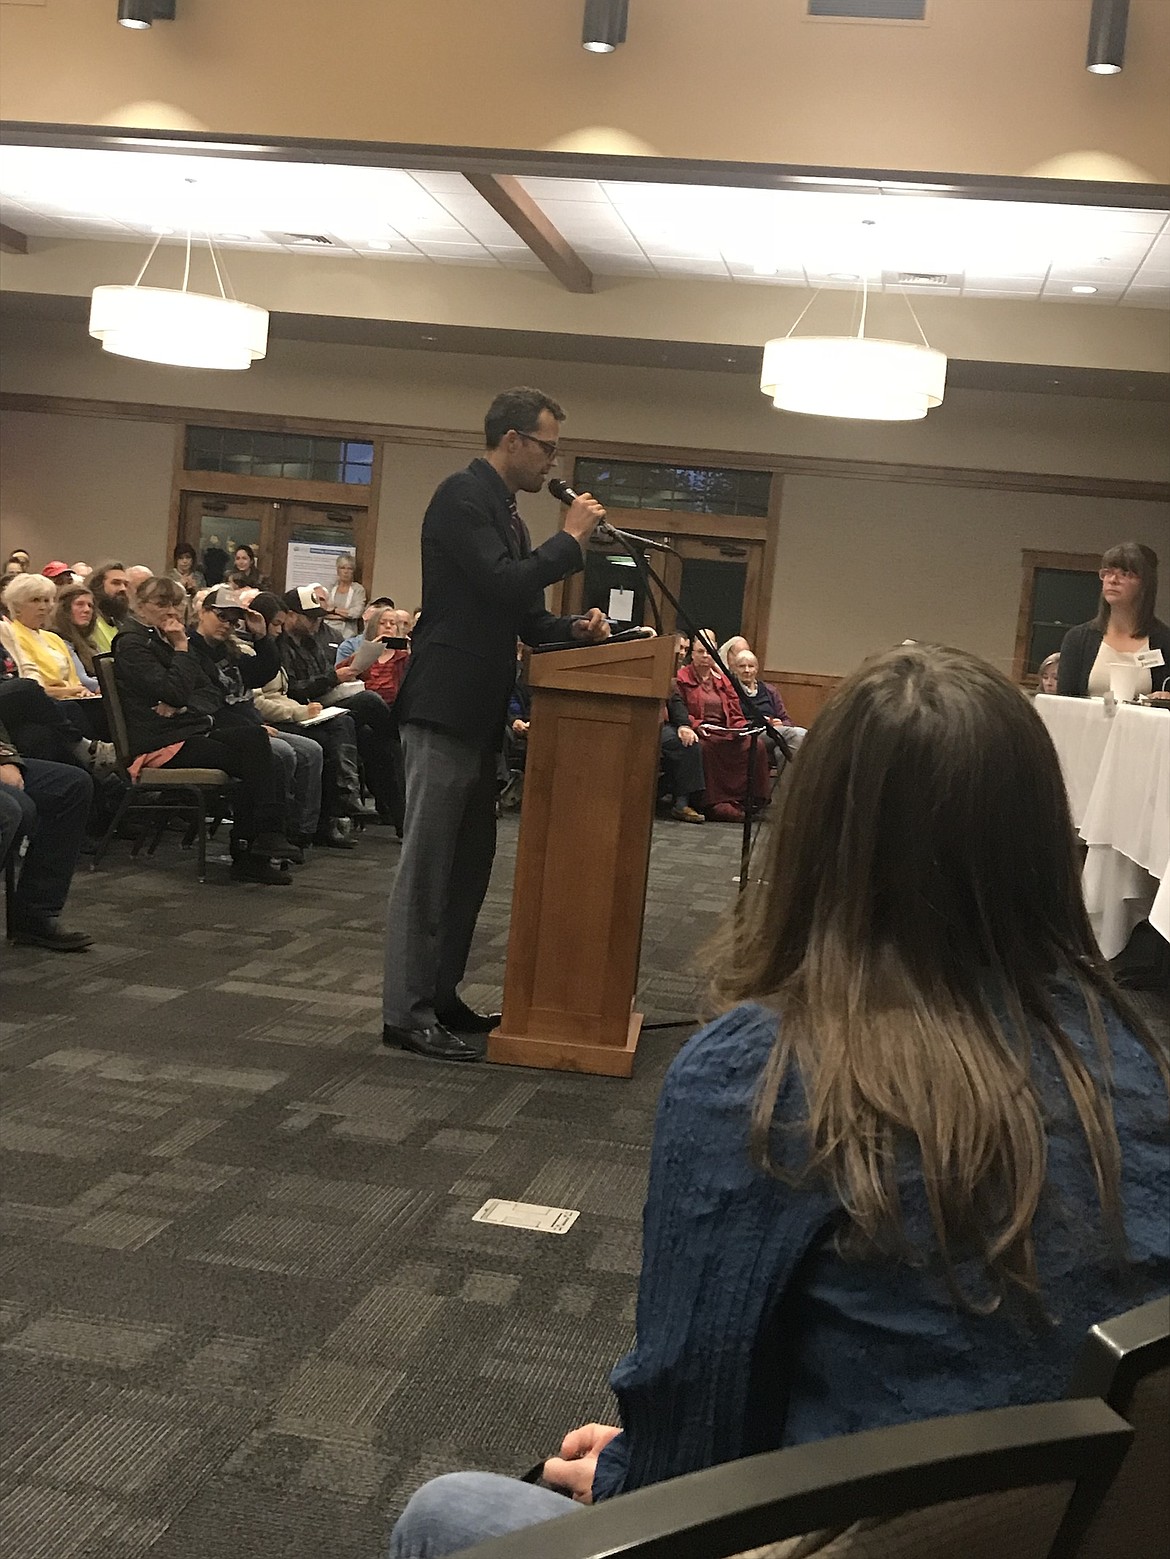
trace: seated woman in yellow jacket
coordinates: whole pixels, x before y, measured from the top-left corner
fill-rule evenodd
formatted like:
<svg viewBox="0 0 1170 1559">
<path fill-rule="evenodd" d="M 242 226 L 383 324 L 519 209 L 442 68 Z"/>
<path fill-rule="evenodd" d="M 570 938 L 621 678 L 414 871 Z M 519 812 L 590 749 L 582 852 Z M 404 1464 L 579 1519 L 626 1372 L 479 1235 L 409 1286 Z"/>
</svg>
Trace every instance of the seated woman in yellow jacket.
<svg viewBox="0 0 1170 1559">
<path fill-rule="evenodd" d="M 82 685 L 64 641 L 45 626 L 53 619 L 57 598 L 56 590 L 51 580 L 41 574 L 22 574 L 12 580 L 5 592 L 4 603 L 10 619 L 0 623 L 0 637 L 16 664 L 19 675 L 36 681 L 52 699 L 69 700 L 96 696 Z"/>
</svg>

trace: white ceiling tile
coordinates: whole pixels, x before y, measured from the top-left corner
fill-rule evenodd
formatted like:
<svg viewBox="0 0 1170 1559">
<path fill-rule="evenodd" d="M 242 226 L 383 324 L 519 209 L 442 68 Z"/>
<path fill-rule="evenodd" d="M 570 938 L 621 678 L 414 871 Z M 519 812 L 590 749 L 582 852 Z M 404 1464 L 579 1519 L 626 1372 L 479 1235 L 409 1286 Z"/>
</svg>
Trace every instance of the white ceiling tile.
<svg viewBox="0 0 1170 1559">
<path fill-rule="evenodd" d="M 665 276 L 719 277 L 726 278 L 728 274 L 726 266 L 721 259 L 689 258 L 670 258 L 649 256 L 656 272 Z"/>
<path fill-rule="evenodd" d="M 461 173 L 448 171 L 436 171 L 432 172 L 412 170 L 411 177 L 425 190 L 440 197 L 450 194 L 461 194 L 472 193 L 472 188 Z"/>
<path fill-rule="evenodd" d="M 525 190 L 543 206 L 548 201 L 588 202 L 606 204 L 607 198 L 605 189 L 600 182 L 593 180 L 578 180 L 532 177 L 525 177 L 520 181 Z"/>
</svg>

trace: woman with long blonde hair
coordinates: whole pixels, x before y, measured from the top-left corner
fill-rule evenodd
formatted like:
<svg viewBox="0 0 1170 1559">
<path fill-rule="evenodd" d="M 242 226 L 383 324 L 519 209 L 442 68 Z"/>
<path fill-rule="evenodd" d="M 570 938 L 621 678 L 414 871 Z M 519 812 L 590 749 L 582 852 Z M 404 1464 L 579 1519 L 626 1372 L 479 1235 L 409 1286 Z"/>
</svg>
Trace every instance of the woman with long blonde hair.
<svg viewBox="0 0 1170 1559">
<path fill-rule="evenodd" d="M 654 1130 L 634 1349 L 612 1371 L 623 1427 L 589 1424 L 568 1433 L 544 1478 L 585 1503 L 769 1449 L 887 1425 L 1061 1397 L 1087 1327 L 1170 1290 L 1170 1064 L 1165 1047 L 1111 979 L 1084 914 L 1072 825 L 1056 755 L 1032 704 L 993 667 L 964 652 L 914 644 L 881 655 L 846 680 L 811 728 L 793 772 L 761 881 L 714 950 L 719 1016 L 685 1045 L 667 1073 Z M 390 1545 L 390 1559 L 431 1554 L 556 1516 L 558 1495 L 476 1473 L 431 1482 L 410 1503 Z"/>
</svg>

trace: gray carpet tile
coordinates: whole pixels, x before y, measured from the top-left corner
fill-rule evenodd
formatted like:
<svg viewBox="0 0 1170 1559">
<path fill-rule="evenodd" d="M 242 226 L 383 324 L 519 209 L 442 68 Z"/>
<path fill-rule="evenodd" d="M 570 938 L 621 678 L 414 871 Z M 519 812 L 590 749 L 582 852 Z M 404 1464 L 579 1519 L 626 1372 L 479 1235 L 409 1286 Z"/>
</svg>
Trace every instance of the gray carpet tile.
<svg viewBox="0 0 1170 1559">
<path fill-rule="evenodd" d="M 399 847 L 385 829 L 368 829 L 357 853 L 317 852 L 290 889 L 229 885 L 218 845 L 206 886 L 174 837 L 137 862 L 117 843 L 98 873 L 77 876 L 67 918 L 97 936 L 95 948 L 74 958 L 0 946 L 0 1361 L 5 1407 L 0 1423 L 0 1519 L 6 1559 L 240 1559 L 244 1555 L 372 1559 L 408 1494 L 430 1474 L 469 1466 L 516 1473 L 553 1449 L 570 1426 L 613 1414 L 606 1375 L 632 1338 L 648 1145 L 660 1081 L 702 1002 L 695 955 L 735 893 L 739 831 L 659 823 L 654 841 L 639 1001 L 649 1022 L 630 1081 L 492 1067 L 448 1068 L 380 1046 L 380 932 Z M 517 823 L 503 819 L 498 858 L 463 994 L 486 1010 L 501 1000 Z M 471 1215 L 489 1196 L 575 1207 L 581 1216 L 564 1237 L 474 1222 Z"/>
</svg>

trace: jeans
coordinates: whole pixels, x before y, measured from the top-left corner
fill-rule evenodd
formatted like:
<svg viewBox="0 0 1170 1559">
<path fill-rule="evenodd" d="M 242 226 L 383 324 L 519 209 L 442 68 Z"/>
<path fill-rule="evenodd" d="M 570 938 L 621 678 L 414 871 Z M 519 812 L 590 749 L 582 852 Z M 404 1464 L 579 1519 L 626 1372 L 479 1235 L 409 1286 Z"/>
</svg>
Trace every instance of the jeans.
<svg viewBox="0 0 1170 1559">
<path fill-rule="evenodd" d="M 0 861 L 27 835 L 28 845 L 17 883 L 12 914 L 16 925 L 31 926 L 58 918 L 64 906 L 80 851 L 93 791 L 92 779 L 84 770 L 70 765 L 34 759 L 23 760 L 24 789 L 0 783 Z"/>
<path fill-rule="evenodd" d="M 286 730 L 278 737 L 271 738 L 273 754 L 282 767 L 290 831 L 303 839 L 313 838 L 317 828 L 321 809 L 323 762 L 324 754 L 320 745 L 309 738 Z"/>
<path fill-rule="evenodd" d="M 424 1484 L 412 1497 L 391 1533 L 387 1559 L 440 1559 L 488 1539 L 579 1512 L 586 1508 L 550 1490 L 499 1475 L 475 1472 L 462 1472 L 437 1477 Z"/>
</svg>

